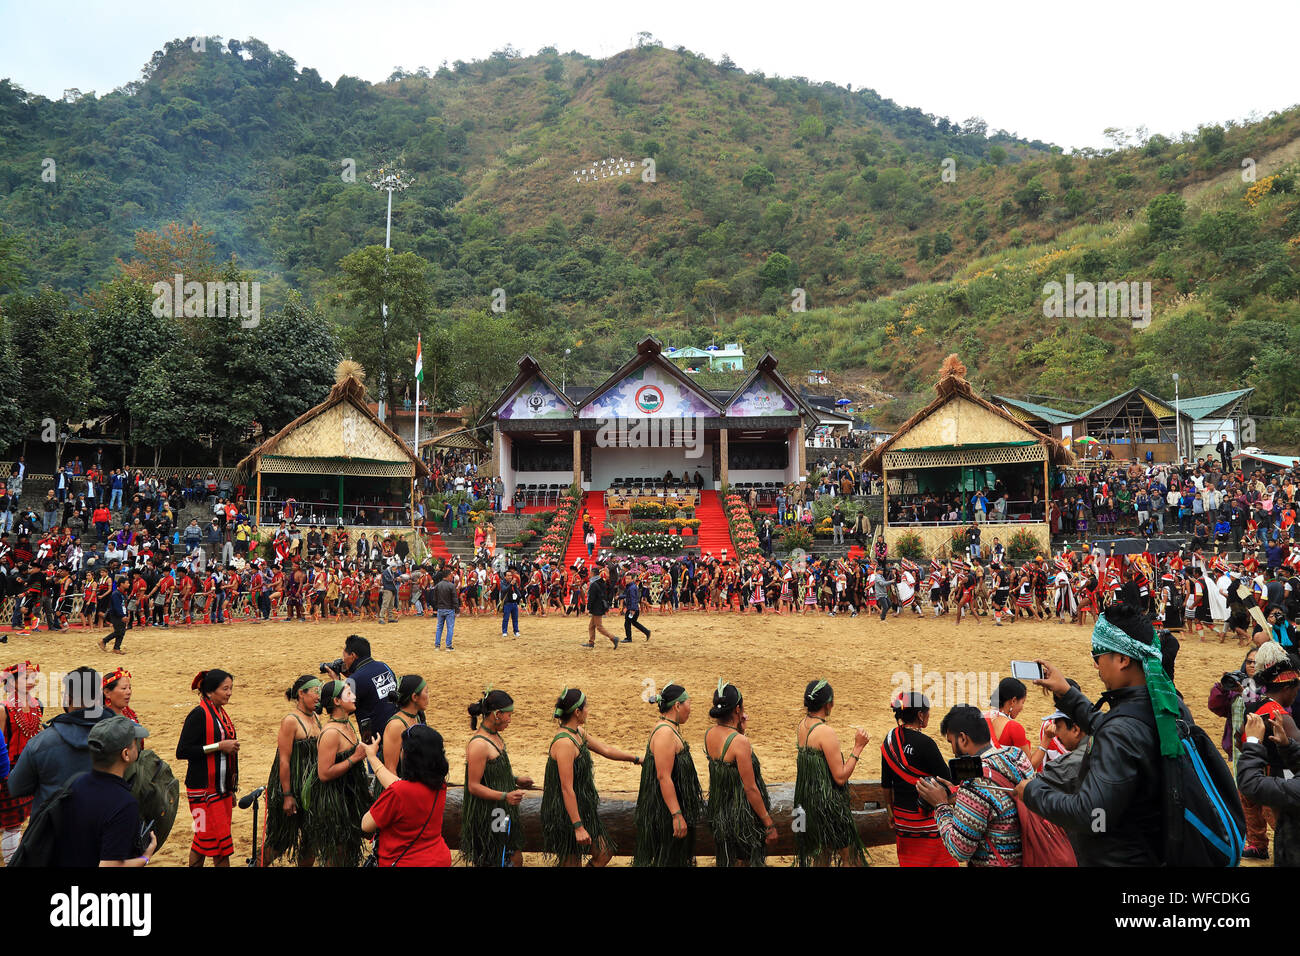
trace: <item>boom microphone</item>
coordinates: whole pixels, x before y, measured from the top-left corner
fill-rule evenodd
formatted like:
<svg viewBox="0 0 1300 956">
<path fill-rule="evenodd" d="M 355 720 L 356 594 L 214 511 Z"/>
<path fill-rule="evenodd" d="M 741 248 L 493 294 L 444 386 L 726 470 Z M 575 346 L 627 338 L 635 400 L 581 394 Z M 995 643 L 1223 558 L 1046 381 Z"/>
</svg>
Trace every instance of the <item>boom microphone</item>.
<svg viewBox="0 0 1300 956">
<path fill-rule="evenodd" d="M 262 794 L 267 787 L 263 786 L 251 792 L 239 800 L 238 805 L 239 809 L 246 809 L 256 801 Z"/>
</svg>

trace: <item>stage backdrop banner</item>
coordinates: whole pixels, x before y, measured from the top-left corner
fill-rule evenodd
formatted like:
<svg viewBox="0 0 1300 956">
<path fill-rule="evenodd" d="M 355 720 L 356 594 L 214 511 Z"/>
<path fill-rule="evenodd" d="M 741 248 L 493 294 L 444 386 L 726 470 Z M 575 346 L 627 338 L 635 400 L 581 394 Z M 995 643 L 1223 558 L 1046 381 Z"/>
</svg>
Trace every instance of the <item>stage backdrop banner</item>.
<svg viewBox="0 0 1300 956">
<path fill-rule="evenodd" d="M 568 406 L 558 394 L 546 385 L 540 377 L 535 377 L 519 389 L 511 399 L 503 405 L 498 415 L 499 419 L 535 419 L 570 418 L 571 414 Z"/>
<path fill-rule="evenodd" d="M 794 402 L 767 376 L 760 376 L 744 390 L 728 408 L 726 413 L 730 417 L 754 417 L 797 414 Z"/>
<path fill-rule="evenodd" d="M 670 377 L 661 369 L 652 365 L 646 365 L 633 372 L 594 401 L 580 409 L 580 417 L 584 419 L 651 418 L 683 418 L 697 416 L 715 417 L 718 413 L 693 391 Z"/>
</svg>

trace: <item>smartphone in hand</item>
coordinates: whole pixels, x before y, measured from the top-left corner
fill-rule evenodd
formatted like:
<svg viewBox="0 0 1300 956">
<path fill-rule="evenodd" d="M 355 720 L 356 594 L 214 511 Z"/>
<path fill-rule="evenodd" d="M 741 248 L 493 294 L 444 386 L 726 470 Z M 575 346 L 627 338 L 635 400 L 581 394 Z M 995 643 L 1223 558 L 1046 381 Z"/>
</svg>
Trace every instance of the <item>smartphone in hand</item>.
<svg viewBox="0 0 1300 956">
<path fill-rule="evenodd" d="M 1013 677 L 1022 680 L 1036 680 L 1041 679 L 1045 676 L 1043 670 L 1042 665 L 1035 661 L 1025 661 L 1011 660 L 1011 673 Z"/>
</svg>

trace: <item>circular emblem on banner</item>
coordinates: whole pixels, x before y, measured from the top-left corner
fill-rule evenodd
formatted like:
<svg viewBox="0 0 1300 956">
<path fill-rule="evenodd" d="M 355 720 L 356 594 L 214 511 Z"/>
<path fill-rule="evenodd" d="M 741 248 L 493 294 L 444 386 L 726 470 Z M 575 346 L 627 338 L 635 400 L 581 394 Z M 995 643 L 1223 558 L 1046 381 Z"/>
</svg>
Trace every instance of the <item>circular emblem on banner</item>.
<svg viewBox="0 0 1300 956">
<path fill-rule="evenodd" d="M 544 404 L 544 399 L 542 395 L 538 393 L 534 393 L 528 397 L 527 402 L 530 409 L 535 413 L 541 410 Z"/>
<path fill-rule="evenodd" d="M 659 411 L 663 407 L 664 399 L 662 391 L 659 387 L 652 385 L 646 385 L 637 390 L 635 394 L 635 405 L 641 412 L 652 413 Z"/>
</svg>

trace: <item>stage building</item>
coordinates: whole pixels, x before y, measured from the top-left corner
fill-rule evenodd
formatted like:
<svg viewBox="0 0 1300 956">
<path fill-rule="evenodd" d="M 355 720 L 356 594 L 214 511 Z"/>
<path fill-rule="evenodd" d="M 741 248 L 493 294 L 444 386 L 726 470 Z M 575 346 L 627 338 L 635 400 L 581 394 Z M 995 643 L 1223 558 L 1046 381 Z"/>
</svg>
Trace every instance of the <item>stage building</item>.
<svg viewBox="0 0 1300 956">
<path fill-rule="evenodd" d="M 655 488 L 671 472 L 675 482 L 694 487 L 697 472 L 705 491 L 718 491 L 722 486 L 776 488 L 798 481 L 805 473 L 804 442 L 806 432 L 819 424 L 819 415 L 784 379 L 771 352 L 764 355 L 733 393 L 706 390 L 663 355 L 659 341 L 649 337 L 638 343 L 636 355 L 595 388 L 574 386 L 562 390 L 531 355 L 518 361 L 518 374 L 484 416 L 483 425 L 491 423 L 493 464 L 503 480 L 508 499 L 521 487 L 530 504 L 546 504 L 575 482 L 586 492 L 633 486 Z"/>
</svg>

